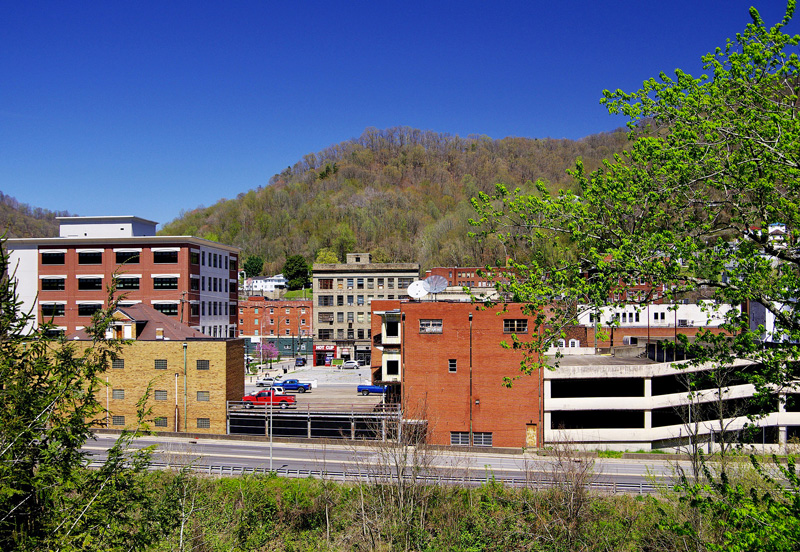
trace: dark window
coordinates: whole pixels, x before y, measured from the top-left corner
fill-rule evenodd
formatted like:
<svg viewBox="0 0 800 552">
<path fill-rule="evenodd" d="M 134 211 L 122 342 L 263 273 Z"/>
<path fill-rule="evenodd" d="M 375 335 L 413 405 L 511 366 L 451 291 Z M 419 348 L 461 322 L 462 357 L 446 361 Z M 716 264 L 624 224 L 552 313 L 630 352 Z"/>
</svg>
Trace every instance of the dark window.
<svg viewBox="0 0 800 552">
<path fill-rule="evenodd" d="M 191 253 L 190 251 L 190 263 L 193 264 L 200 264 L 200 256 L 199 252 L 192 251 Z"/>
<path fill-rule="evenodd" d="M 319 289 L 324 290 L 328 290 L 333 289 L 333 279 L 320 279 L 319 282 Z"/>
<path fill-rule="evenodd" d="M 387 320 L 385 324 L 386 328 L 386 337 L 399 337 L 399 321 Z"/>
<path fill-rule="evenodd" d="M 116 252 L 115 255 L 117 264 L 139 264 L 140 260 L 140 252 Z"/>
<path fill-rule="evenodd" d="M 96 312 L 102 309 L 102 304 L 78 304 L 78 316 L 92 316 Z"/>
<path fill-rule="evenodd" d="M 41 264 L 44 265 L 61 265 L 65 264 L 65 253 L 42 253 Z"/>
<path fill-rule="evenodd" d="M 606 397 L 643 397 L 645 394 L 643 378 L 578 378 L 576 379 L 557 379 L 551 381 L 551 396 L 555 398 Z"/>
<path fill-rule="evenodd" d="M 117 289 L 122 290 L 136 290 L 140 289 L 140 279 L 136 277 L 120 277 L 117 282 Z"/>
<path fill-rule="evenodd" d="M 333 296 L 329 295 L 320 295 L 318 298 L 318 306 L 333 306 Z"/>
<path fill-rule="evenodd" d="M 503 322 L 503 327 L 504 333 L 527 333 L 528 329 L 528 319 L 504 319 Z"/>
<path fill-rule="evenodd" d="M 153 251 L 153 257 L 154 263 L 161 264 L 176 264 L 178 261 L 178 251 Z"/>
<path fill-rule="evenodd" d="M 103 289 L 102 278 L 78 278 L 78 290 L 94 291 Z"/>
<path fill-rule="evenodd" d="M 65 305 L 61 304 L 42 304 L 41 309 L 43 318 L 56 317 L 60 317 L 65 315 Z"/>
<path fill-rule="evenodd" d="M 331 329 L 322 329 L 318 330 L 318 338 L 321 340 L 329 340 L 333 339 L 333 330 Z"/>
<path fill-rule="evenodd" d="M 200 307 L 199 303 L 191 303 L 190 306 L 190 316 L 196 317 L 199 316 L 200 311 Z"/>
<path fill-rule="evenodd" d="M 78 265 L 89 265 L 102 264 L 102 252 L 78 252 Z"/>
<path fill-rule="evenodd" d="M 166 370 L 168 365 L 166 359 L 154 359 L 154 368 L 158 370 Z"/>
<path fill-rule="evenodd" d="M 448 366 L 449 372 L 454 373 L 457 371 L 457 359 L 449 359 L 448 362 Z"/>
<path fill-rule="evenodd" d="M 124 359 L 115 359 L 113 360 L 112 361 L 112 369 L 124 369 Z"/>
<path fill-rule="evenodd" d="M 65 290 L 65 279 L 61 278 L 45 278 L 41 280 L 42 290 L 47 291 L 61 291 Z"/>
<path fill-rule="evenodd" d="M 200 291 L 200 279 L 198 278 L 190 278 L 190 290 L 193 291 Z"/>
<path fill-rule="evenodd" d="M 399 360 L 387 360 L 386 367 L 386 371 L 387 375 L 399 375 Z"/>
<path fill-rule="evenodd" d="M 178 316 L 178 304 L 173 303 L 165 304 L 159 304 L 157 303 L 152 305 L 154 309 L 163 314 L 169 316 Z"/>
<path fill-rule="evenodd" d="M 112 425 L 119 426 L 124 426 L 125 424 L 125 416 L 118 416 L 114 415 L 116 416 L 112 416 Z"/>
<path fill-rule="evenodd" d="M 342 295 L 338 295 L 337 298 L 337 306 L 344 306 L 344 296 Z"/>
<path fill-rule="evenodd" d="M 178 277 L 155 277 L 153 280 L 153 289 L 178 289 Z"/>
<path fill-rule="evenodd" d="M 199 370 L 209 370 L 210 366 L 210 361 L 208 360 L 202 360 L 198 359 L 196 362 L 196 369 Z"/>
</svg>

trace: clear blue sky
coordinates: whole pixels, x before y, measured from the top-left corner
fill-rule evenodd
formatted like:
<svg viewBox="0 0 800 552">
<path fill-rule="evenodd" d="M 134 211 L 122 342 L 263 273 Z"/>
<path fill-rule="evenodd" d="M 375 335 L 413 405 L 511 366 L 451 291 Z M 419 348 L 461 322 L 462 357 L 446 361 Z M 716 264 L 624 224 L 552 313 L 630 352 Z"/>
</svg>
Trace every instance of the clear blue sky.
<svg viewBox="0 0 800 552">
<path fill-rule="evenodd" d="M 86 215 L 132 214 L 166 223 L 185 211 L 267 184 L 270 177 L 307 154 L 360 135 L 366 127 L 386 128 L 401 125 L 460 135 L 578 138 L 621 126 L 625 121 L 609 116 L 598 103 L 603 89 L 635 90 L 644 79 L 679 68 L 699 75 L 701 55 L 721 45 L 749 22 L 748 7 L 755 4 L 769 25 L 781 19 L 786 4 L 781 0 L 568 1 L 564 0 L 499 2 L 261 1 L 168 1 L 150 2 L 2 2 L 0 16 L 0 191 L 34 206 Z M 789 29 L 800 33 L 800 14 Z"/>
</svg>

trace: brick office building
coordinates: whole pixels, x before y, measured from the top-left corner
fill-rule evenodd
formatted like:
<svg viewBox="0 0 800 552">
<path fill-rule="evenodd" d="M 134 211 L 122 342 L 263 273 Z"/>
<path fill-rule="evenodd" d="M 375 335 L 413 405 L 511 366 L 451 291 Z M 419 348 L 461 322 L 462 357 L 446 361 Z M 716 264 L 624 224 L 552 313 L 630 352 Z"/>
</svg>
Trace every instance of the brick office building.
<svg viewBox="0 0 800 552">
<path fill-rule="evenodd" d="M 250 345 L 248 353 L 253 354 L 256 342 L 272 343 L 283 357 L 311 355 L 312 349 L 313 334 L 312 325 L 312 300 L 275 300 L 254 296 L 238 303 L 239 336 L 245 338 Z"/>
<path fill-rule="evenodd" d="M 35 325 L 51 318 L 57 331 L 69 334 L 87 325 L 93 313 L 107 303 L 108 295 L 106 289 L 115 274 L 118 279 L 118 290 L 125 295 L 121 305 L 145 304 L 212 337 L 236 337 L 237 274 L 239 249 L 191 236 L 155 236 L 155 222 L 131 216 L 116 217 L 60 217 L 60 237 L 44 238 L 9 239 L 7 243 L 11 270 L 17 281 L 17 289 L 24 308 L 33 310 Z"/>
<path fill-rule="evenodd" d="M 121 350 L 118 358 L 101 377 L 107 381 L 107 387 L 101 390 L 99 399 L 108 411 L 106 426 L 112 429 L 121 429 L 135 426 L 137 414 L 137 402 L 145 395 L 149 385 L 151 396 L 147 403 L 152 412 L 148 418 L 151 429 L 158 431 L 221 434 L 227 433 L 227 401 L 240 401 L 244 393 L 244 345 L 241 339 L 211 338 L 146 305 L 136 304 L 116 309 L 108 337 L 130 340 Z M 67 336 L 71 340 L 88 339 L 85 331 L 81 330 Z"/>
<path fill-rule="evenodd" d="M 503 385 L 504 378 L 520 375 L 521 352 L 500 346 L 502 341 L 509 341 L 513 332 L 527 339 L 535 329 L 532 318 L 521 313 L 521 305 L 511 304 L 502 315 L 496 310 L 480 310 L 476 305 L 462 302 L 410 301 L 373 301 L 372 331 L 374 338 L 373 381 L 400 382 L 404 417 L 413 420 L 424 419 L 427 424 L 429 442 L 434 444 L 508 447 L 541 446 L 541 413 L 540 374 L 520 377 L 510 389 Z"/>
</svg>

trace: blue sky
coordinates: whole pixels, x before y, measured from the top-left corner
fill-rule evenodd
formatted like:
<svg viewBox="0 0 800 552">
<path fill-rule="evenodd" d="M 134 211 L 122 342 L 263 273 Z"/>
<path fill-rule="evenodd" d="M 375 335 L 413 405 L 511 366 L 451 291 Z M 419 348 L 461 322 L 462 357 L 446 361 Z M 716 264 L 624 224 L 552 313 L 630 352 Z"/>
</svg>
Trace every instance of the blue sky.
<svg viewBox="0 0 800 552">
<path fill-rule="evenodd" d="M 603 89 L 635 90 L 646 78 L 680 68 L 699 75 L 701 55 L 721 45 L 749 22 L 748 7 L 755 4 L 769 25 L 781 19 L 786 4 L 781 0 L 722 0 L 616 1 L 434 2 L 300 1 L 293 2 L 243 1 L 214 3 L 201 1 L 133 2 L 2 2 L 0 10 L 0 191 L 34 206 L 86 215 L 136 215 L 166 223 L 186 211 L 268 184 L 269 178 L 309 153 L 360 135 L 366 127 L 385 128 L 402 125 L 459 135 L 577 138 L 622 126 L 624 120 L 609 116 L 598 103 Z M 800 33 L 799 15 L 788 30 Z"/>
</svg>

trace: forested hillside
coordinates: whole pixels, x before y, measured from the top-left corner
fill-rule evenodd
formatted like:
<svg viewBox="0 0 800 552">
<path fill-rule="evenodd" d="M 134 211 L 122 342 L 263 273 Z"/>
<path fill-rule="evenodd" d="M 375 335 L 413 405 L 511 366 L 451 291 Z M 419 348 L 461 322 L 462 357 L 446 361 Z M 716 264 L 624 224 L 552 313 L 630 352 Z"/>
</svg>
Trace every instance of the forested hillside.
<svg viewBox="0 0 800 552">
<path fill-rule="evenodd" d="M 425 268 L 441 265 L 472 265 L 504 258 L 502 250 L 481 249 L 468 235 L 468 219 L 474 214 L 468 200 L 481 191 L 491 192 L 496 181 L 515 187 L 540 178 L 556 189 L 573 186 L 566 172 L 580 156 L 589 170 L 625 147 L 627 141 L 624 130 L 590 136 L 581 140 L 510 138 L 496 140 L 483 136 L 460 137 L 403 127 L 384 130 L 368 129 L 360 137 L 308 155 L 270 180 L 269 186 L 239 194 L 236 198 L 186 212 L 163 228 L 161 234 L 198 235 L 243 248 L 245 255 L 256 254 L 265 257 L 264 274 L 278 273 L 287 257 L 298 253 L 311 262 L 320 248 L 331 247 L 342 257 L 348 251 L 372 251 L 380 261 L 419 262 Z"/>
<path fill-rule="evenodd" d="M 13 238 L 48 237 L 59 236 L 59 227 L 56 216 L 70 216 L 67 211 L 51 211 L 21 203 L 14 198 L 0 192 L 0 233 L 6 232 L 6 237 Z"/>
</svg>

